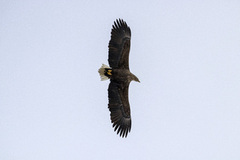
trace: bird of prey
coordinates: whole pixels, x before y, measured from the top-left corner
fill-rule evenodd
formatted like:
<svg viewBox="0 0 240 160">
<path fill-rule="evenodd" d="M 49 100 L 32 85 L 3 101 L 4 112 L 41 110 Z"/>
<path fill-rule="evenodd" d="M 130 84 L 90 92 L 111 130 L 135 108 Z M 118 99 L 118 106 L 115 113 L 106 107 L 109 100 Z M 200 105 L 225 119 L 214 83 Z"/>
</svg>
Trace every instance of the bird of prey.
<svg viewBox="0 0 240 160">
<path fill-rule="evenodd" d="M 104 64 L 102 66 L 98 71 L 102 80 L 110 79 L 110 83 L 108 89 L 108 96 L 109 102 L 108 106 L 110 113 L 111 121 L 113 124 L 114 131 L 122 137 L 127 137 L 127 136 L 131 129 L 131 120 L 130 107 L 128 95 L 129 85 L 132 80 L 138 82 L 140 82 L 136 76 L 130 72 L 129 67 L 129 53 L 130 49 L 131 31 L 129 27 L 126 22 L 121 19 L 117 19 L 112 27 L 111 33 L 111 37 L 108 48 L 109 48 L 108 55 L 108 60 L 110 67 Z"/>
</svg>

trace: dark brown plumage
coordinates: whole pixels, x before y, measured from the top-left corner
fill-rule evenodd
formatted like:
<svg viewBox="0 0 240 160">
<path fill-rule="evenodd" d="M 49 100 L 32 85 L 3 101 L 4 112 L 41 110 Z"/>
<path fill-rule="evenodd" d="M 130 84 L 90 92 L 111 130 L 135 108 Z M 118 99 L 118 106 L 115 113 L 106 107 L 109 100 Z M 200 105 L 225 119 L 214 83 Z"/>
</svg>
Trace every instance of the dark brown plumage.
<svg viewBox="0 0 240 160">
<path fill-rule="evenodd" d="M 129 67 L 129 53 L 130 49 L 131 31 L 127 24 L 121 19 L 115 21 L 111 33 L 111 39 L 109 43 L 109 55 L 108 59 L 110 67 L 103 65 L 99 70 L 100 75 L 103 80 L 110 79 L 110 83 L 108 89 L 108 94 L 109 102 L 108 107 L 111 113 L 110 114 L 114 129 L 121 137 L 127 137 L 127 136 L 131 129 L 131 115 L 129 102 L 128 97 L 128 91 L 129 85 L 132 80 L 140 82 L 136 76 L 130 72 Z"/>
</svg>

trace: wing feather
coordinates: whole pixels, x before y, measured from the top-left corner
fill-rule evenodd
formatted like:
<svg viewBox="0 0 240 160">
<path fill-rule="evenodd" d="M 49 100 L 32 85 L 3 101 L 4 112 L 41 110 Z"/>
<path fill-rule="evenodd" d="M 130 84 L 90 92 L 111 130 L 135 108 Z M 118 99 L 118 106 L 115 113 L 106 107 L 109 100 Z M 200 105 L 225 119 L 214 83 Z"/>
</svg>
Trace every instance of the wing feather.
<svg viewBox="0 0 240 160">
<path fill-rule="evenodd" d="M 129 69 L 129 55 L 130 47 L 131 31 L 129 27 L 126 23 L 126 22 L 121 19 L 115 21 L 113 26 L 112 27 L 111 35 L 111 39 L 109 43 L 109 55 L 108 60 L 111 68 L 122 68 Z"/>
<path fill-rule="evenodd" d="M 113 81 L 111 81 L 109 85 L 108 91 L 108 95 L 109 101 L 108 107 L 111 113 L 110 115 L 111 117 L 111 121 L 113 124 L 114 131 L 117 131 L 117 135 L 118 134 L 122 137 L 127 137 L 127 134 L 130 132 L 131 128 L 131 122 L 130 107 L 128 99 L 128 93 L 129 83 L 120 83 Z"/>
</svg>

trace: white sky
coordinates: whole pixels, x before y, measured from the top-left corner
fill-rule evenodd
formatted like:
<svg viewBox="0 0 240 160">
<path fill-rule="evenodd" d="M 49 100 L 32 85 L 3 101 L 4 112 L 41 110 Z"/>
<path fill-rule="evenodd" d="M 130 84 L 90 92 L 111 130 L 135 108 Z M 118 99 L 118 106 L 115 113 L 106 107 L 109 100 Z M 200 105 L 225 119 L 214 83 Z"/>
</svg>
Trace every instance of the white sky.
<svg viewBox="0 0 240 160">
<path fill-rule="evenodd" d="M 144 160 L 148 159 L 159 160 L 240 160 L 240 154 L 240 1 L 236 0 L 170 1 L 125 1 L 91 1 L 87 0 L 63 1 L 1 0 L 0 5 L 0 160 L 52 160 L 101 159 L 128 160 L 133 159 Z M 132 129 L 127 139 L 120 138 L 113 130 L 111 126 L 107 95 L 108 82 L 102 82 L 97 72 L 102 63 L 108 64 L 107 58 L 111 27 L 115 18 L 123 18 L 132 29 L 132 38 L 130 56 L 130 69 L 140 79 L 141 83 L 132 82 L 130 86 L 130 100 L 132 116 Z"/>
</svg>

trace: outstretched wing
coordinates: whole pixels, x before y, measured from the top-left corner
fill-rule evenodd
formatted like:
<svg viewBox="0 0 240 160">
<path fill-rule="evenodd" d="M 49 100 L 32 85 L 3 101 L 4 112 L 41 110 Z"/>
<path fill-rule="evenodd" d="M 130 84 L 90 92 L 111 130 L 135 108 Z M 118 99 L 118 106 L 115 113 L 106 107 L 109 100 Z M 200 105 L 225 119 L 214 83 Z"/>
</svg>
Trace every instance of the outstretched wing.
<svg viewBox="0 0 240 160">
<path fill-rule="evenodd" d="M 129 55 L 130 47 L 131 31 L 129 27 L 127 26 L 126 22 L 121 19 L 115 21 L 111 32 L 111 39 L 109 43 L 109 55 L 108 59 L 110 67 L 115 68 L 122 68 L 129 69 Z"/>
<path fill-rule="evenodd" d="M 117 134 L 120 134 L 120 136 L 125 137 L 127 136 L 131 129 L 131 124 L 130 107 L 128 99 L 128 93 L 129 83 L 118 83 L 114 81 L 111 81 L 109 85 L 108 92 L 109 102 L 108 106 L 111 113 L 111 122 L 113 123 L 114 131 L 117 131 Z"/>
</svg>

